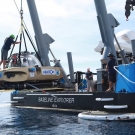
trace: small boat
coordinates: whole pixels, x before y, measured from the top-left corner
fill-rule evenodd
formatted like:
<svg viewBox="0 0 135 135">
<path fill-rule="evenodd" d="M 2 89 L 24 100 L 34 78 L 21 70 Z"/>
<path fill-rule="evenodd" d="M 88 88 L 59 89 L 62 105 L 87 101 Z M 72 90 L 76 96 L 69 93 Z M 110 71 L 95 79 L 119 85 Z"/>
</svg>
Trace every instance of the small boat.
<svg viewBox="0 0 135 135">
<path fill-rule="evenodd" d="M 83 112 L 78 114 L 78 117 L 83 119 L 90 120 L 98 120 L 113 121 L 122 121 L 135 120 L 135 113 L 116 113 L 108 112 L 94 111 L 89 112 L 91 111 L 86 111 L 88 112 Z"/>
</svg>

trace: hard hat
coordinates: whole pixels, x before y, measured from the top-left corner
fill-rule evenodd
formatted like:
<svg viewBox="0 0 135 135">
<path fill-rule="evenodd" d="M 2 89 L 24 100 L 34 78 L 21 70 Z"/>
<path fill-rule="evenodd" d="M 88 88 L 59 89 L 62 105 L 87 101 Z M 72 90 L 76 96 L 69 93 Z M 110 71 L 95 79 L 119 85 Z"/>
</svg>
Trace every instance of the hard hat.
<svg viewBox="0 0 135 135">
<path fill-rule="evenodd" d="M 109 53 L 107 57 L 113 57 L 115 56 L 111 53 Z"/>
<path fill-rule="evenodd" d="M 14 39 L 16 37 L 12 34 L 9 36 Z"/>
</svg>

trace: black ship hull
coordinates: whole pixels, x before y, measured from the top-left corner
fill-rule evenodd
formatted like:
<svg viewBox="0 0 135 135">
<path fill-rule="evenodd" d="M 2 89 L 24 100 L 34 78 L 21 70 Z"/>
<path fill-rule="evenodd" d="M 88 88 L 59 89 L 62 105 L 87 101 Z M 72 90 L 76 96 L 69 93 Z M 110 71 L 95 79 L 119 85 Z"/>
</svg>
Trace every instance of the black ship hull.
<svg viewBox="0 0 135 135">
<path fill-rule="evenodd" d="M 27 93 L 23 92 L 18 92 L 20 93 L 12 93 L 11 96 L 11 101 L 12 105 L 18 106 L 31 107 L 39 107 L 56 110 L 75 111 L 79 111 L 81 112 L 85 110 L 94 111 L 104 111 L 108 112 L 131 113 L 135 113 L 135 93 L 124 93 L 104 92 L 92 92 L 88 93 L 78 92 L 53 92 L 49 95 L 45 93 L 41 92 L 31 92 Z"/>
</svg>

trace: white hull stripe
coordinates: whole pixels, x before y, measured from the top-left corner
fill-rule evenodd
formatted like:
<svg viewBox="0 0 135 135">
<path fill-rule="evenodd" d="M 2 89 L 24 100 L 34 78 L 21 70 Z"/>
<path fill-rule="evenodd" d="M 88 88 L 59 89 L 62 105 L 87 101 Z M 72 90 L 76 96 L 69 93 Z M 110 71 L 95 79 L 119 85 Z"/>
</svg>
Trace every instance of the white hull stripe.
<svg viewBox="0 0 135 135">
<path fill-rule="evenodd" d="M 63 96 L 69 95 L 73 95 L 71 96 L 77 95 L 81 95 L 79 96 L 85 95 L 83 96 L 88 95 L 86 96 L 91 95 L 92 96 L 94 94 L 50 94 L 53 95 L 65 95 Z M 49 95 L 47 94 L 25 94 L 27 95 L 31 95 L 29 96 L 36 95 L 34 96 L 38 95 L 36 96 L 41 95 Z"/>
<path fill-rule="evenodd" d="M 96 101 L 113 101 L 115 99 L 111 98 L 96 98 Z"/>
<path fill-rule="evenodd" d="M 13 103 L 11 104 L 15 103 L 18 103 L 18 101 L 5 101 L 5 103 Z"/>
<path fill-rule="evenodd" d="M 24 97 L 13 97 L 13 99 L 24 99 Z"/>
<path fill-rule="evenodd" d="M 126 105 L 104 105 L 104 108 L 109 109 L 119 109 L 128 108 L 128 106 Z"/>
</svg>

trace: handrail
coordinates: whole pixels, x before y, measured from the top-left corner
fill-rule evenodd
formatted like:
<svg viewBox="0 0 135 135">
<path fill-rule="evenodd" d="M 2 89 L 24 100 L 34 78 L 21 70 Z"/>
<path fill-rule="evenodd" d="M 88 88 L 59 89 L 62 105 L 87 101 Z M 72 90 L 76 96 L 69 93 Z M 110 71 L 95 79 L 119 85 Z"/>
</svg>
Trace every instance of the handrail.
<svg viewBox="0 0 135 135">
<path fill-rule="evenodd" d="M 130 80 L 120 72 L 115 68 L 119 66 L 114 66 L 114 69 L 124 78 L 129 82 L 133 84 L 135 84 L 135 82 L 134 82 Z"/>
</svg>

